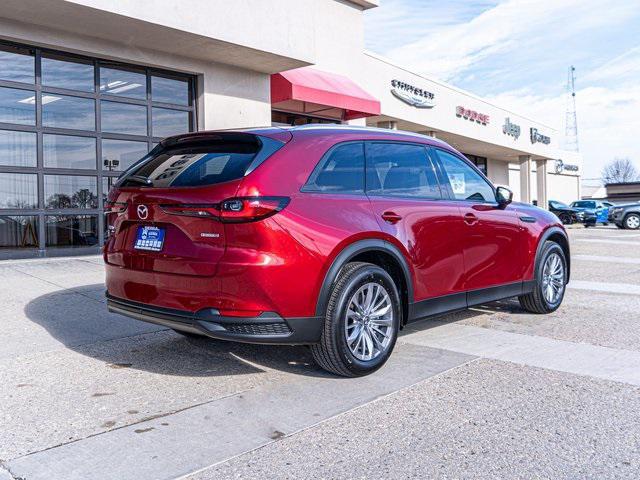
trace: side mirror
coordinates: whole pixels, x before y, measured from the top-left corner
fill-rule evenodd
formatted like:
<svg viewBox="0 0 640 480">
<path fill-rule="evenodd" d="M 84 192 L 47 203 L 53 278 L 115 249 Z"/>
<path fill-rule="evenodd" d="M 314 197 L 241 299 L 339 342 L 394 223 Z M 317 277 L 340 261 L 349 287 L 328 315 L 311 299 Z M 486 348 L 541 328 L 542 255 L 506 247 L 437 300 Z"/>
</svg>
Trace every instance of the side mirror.
<svg viewBox="0 0 640 480">
<path fill-rule="evenodd" d="M 504 186 L 497 186 L 496 191 L 496 199 L 500 207 L 504 207 L 511 203 L 513 199 L 513 192 L 508 188 Z"/>
</svg>

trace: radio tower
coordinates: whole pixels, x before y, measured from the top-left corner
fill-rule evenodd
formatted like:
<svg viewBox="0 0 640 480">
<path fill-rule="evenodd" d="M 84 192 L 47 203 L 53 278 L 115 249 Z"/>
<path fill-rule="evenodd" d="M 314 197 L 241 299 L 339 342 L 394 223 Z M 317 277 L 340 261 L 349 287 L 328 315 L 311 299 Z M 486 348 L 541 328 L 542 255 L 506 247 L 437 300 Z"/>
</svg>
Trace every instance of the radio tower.
<svg viewBox="0 0 640 480">
<path fill-rule="evenodd" d="M 568 68 L 567 87 L 567 98 L 565 138 L 565 149 L 573 151 L 579 151 L 577 121 L 575 91 L 575 68 L 573 65 Z"/>
</svg>

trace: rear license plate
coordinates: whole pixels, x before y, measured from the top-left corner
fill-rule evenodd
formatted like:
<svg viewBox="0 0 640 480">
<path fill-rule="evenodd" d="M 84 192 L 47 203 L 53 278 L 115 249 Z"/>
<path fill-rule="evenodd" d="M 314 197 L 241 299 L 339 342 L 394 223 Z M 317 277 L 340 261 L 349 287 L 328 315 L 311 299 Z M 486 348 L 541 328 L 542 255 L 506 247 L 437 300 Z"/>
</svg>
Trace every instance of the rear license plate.
<svg viewBox="0 0 640 480">
<path fill-rule="evenodd" d="M 153 226 L 139 226 L 137 230 L 136 241 L 135 239 L 134 249 L 143 250 L 154 251 L 158 252 L 162 250 L 165 234 L 165 229 Z"/>
</svg>

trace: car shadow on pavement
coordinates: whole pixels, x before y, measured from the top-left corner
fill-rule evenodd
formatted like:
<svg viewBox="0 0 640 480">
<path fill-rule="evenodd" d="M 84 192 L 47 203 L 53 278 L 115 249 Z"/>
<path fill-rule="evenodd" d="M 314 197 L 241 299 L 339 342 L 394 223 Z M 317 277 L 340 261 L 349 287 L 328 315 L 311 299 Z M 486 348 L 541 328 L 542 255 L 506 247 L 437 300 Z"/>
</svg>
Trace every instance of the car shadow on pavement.
<svg viewBox="0 0 640 480">
<path fill-rule="evenodd" d="M 129 368 L 167 375 L 203 377 L 250 374 L 270 370 L 276 370 L 297 375 L 330 377 L 314 363 L 308 347 L 300 346 L 251 345 L 204 338 L 185 337 L 168 329 L 108 312 L 103 295 L 104 284 L 95 284 L 54 292 L 35 298 L 25 306 L 24 311 L 29 319 L 42 327 L 55 339 L 71 350 L 104 362 L 111 368 Z"/>
</svg>

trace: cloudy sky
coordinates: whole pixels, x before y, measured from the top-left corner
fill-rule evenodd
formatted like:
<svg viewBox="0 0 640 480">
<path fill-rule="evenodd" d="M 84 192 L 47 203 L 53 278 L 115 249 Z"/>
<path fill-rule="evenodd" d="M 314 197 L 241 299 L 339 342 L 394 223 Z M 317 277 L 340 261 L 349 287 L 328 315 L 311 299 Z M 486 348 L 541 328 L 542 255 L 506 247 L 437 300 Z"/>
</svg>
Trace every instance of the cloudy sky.
<svg viewBox="0 0 640 480">
<path fill-rule="evenodd" d="M 427 0 L 380 0 L 381 6 L 365 13 L 367 48 L 417 72 L 440 79 L 484 97 L 498 104 L 557 128 L 564 136 L 565 121 L 567 68 L 572 64 L 576 66 L 577 107 L 580 150 L 585 160 L 584 178 L 598 178 L 603 165 L 615 157 L 630 157 L 640 169 L 640 0 L 515 0 L 497 1 L 451 0 L 446 2 Z"/>
</svg>

